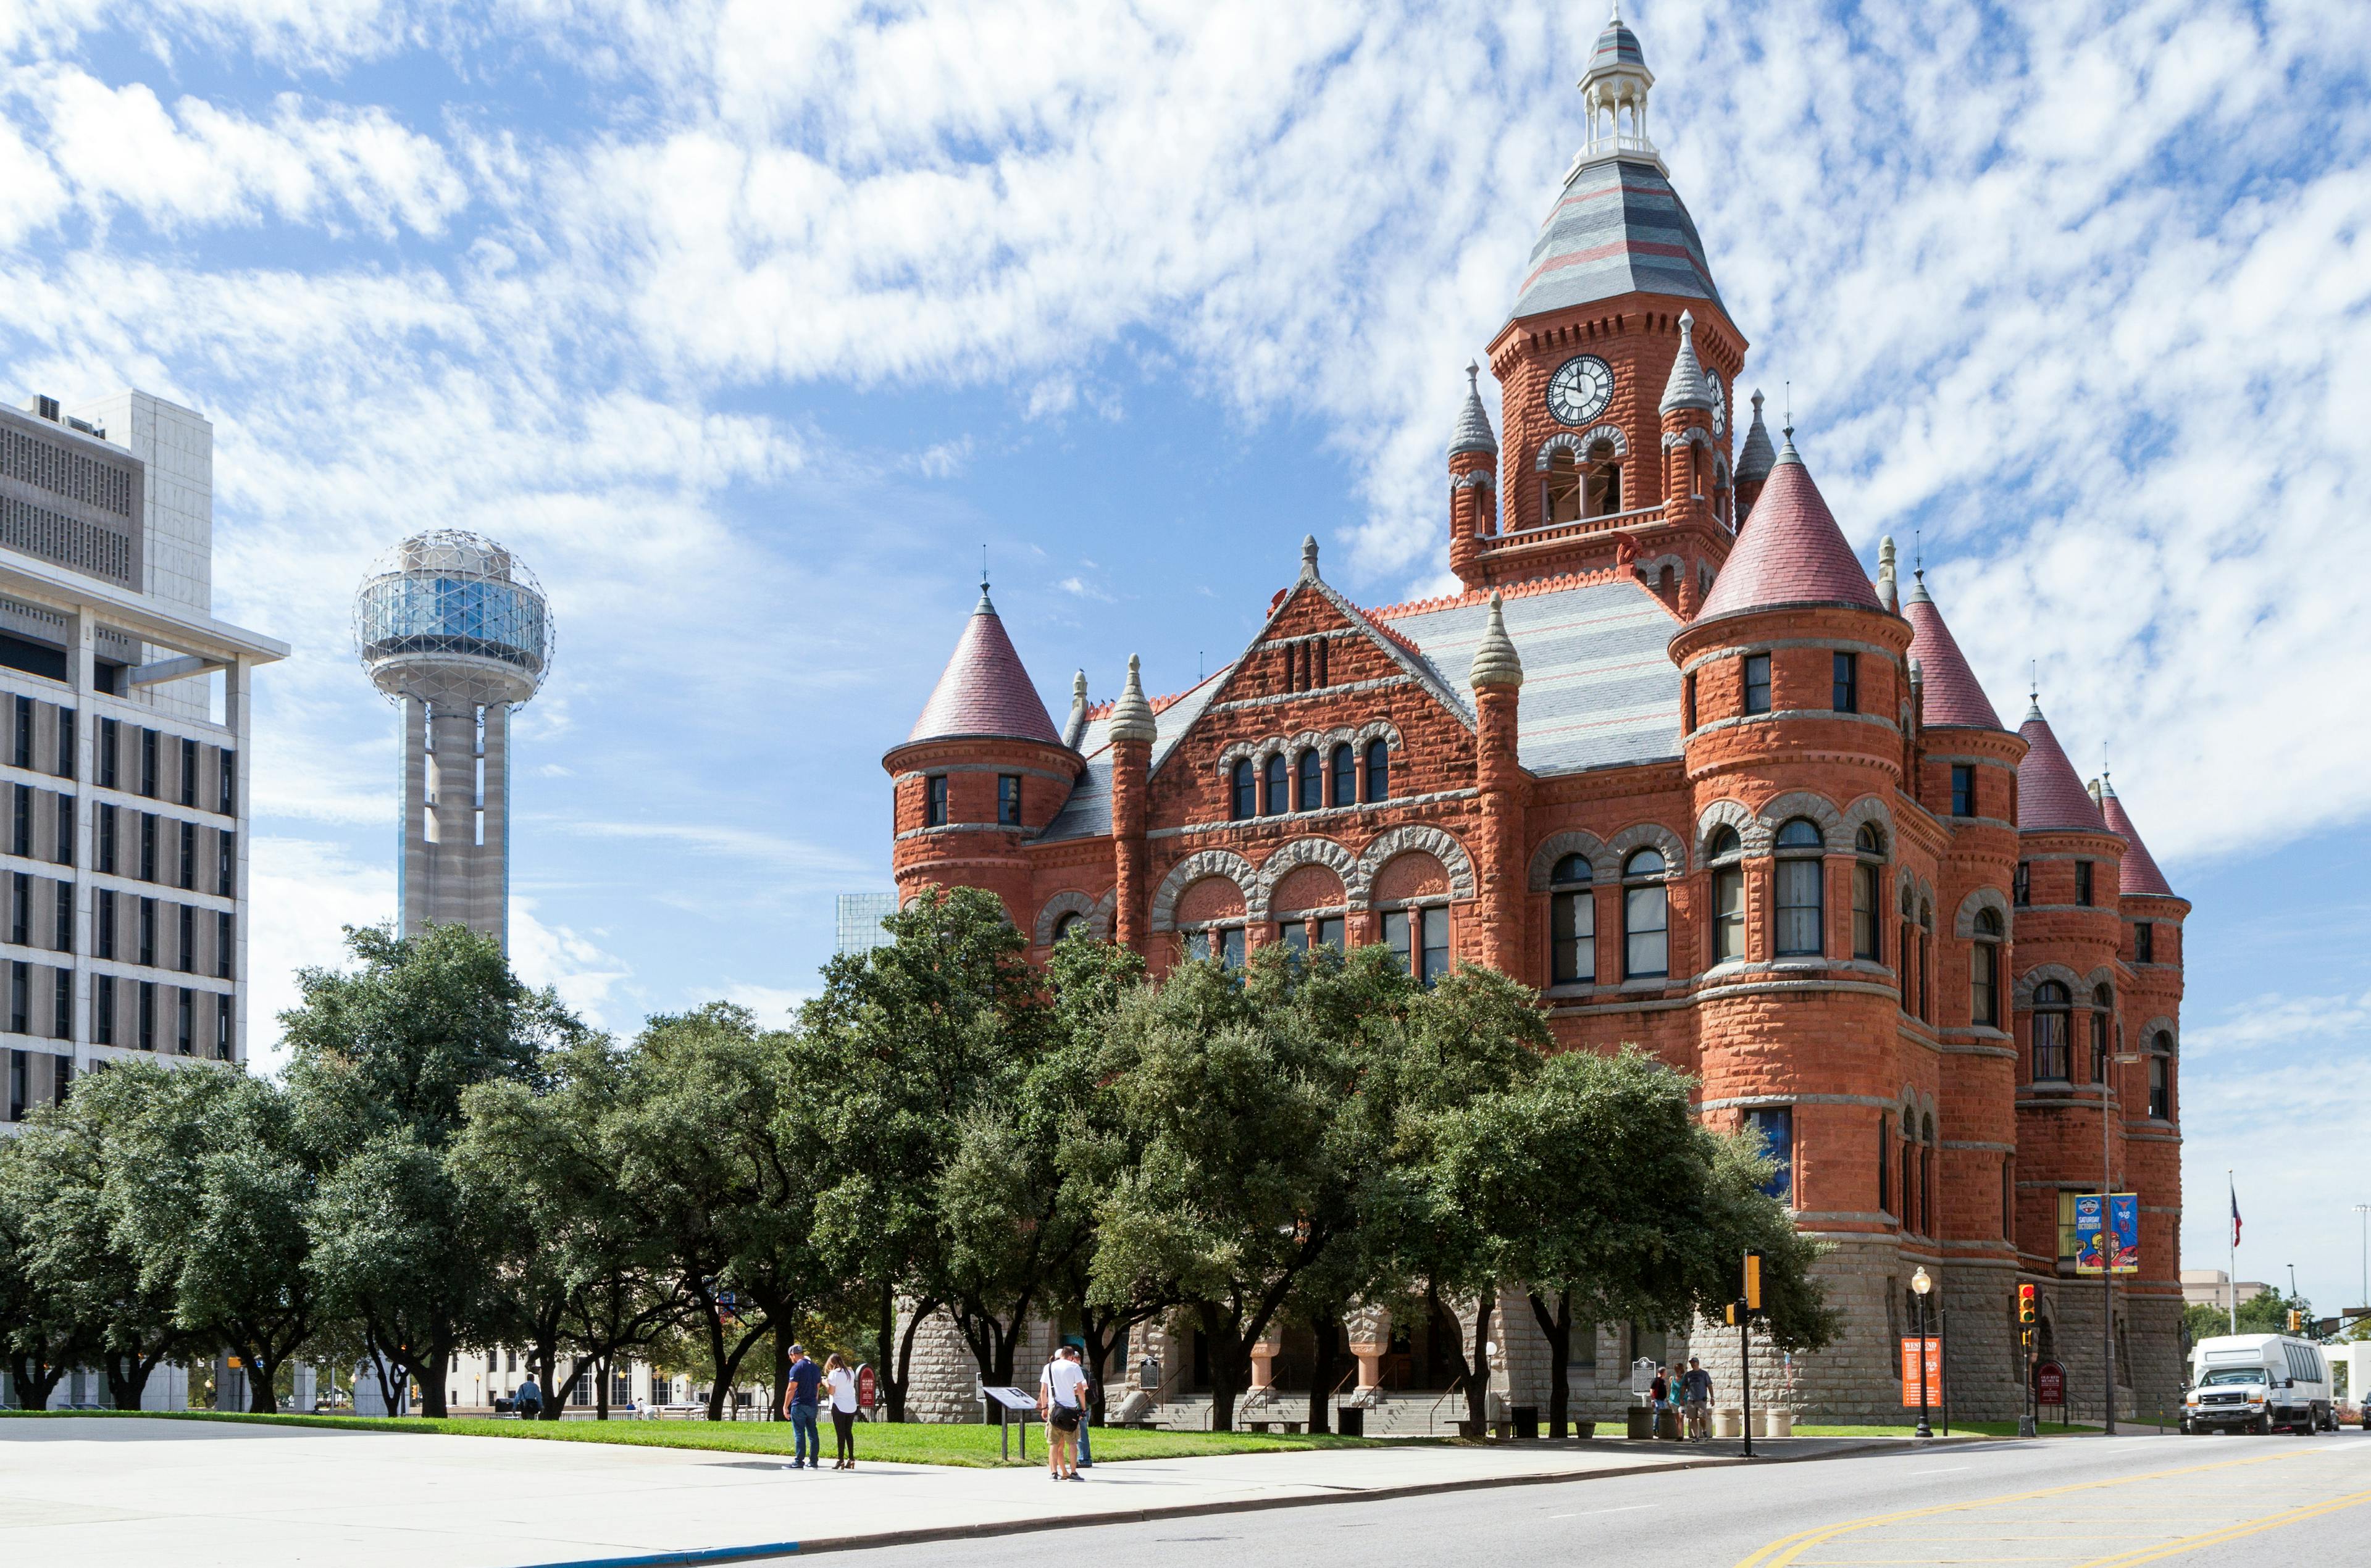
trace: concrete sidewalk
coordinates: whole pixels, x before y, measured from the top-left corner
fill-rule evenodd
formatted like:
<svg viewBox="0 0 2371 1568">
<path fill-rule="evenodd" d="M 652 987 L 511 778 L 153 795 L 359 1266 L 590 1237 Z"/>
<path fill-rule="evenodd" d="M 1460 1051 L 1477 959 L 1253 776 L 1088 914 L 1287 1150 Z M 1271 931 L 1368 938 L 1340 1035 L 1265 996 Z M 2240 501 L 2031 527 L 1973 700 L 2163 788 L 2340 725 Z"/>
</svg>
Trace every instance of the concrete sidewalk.
<svg viewBox="0 0 2371 1568">
<path fill-rule="evenodd" d="M 556 1564 L 698 1562 L 1046 1528 L 1051 1519 L 1072 1524 L 1316 1504 L 1438 1490 L 1513 1485 L 1740 1462 L 1734 1444 L 1533 1443 L 1498 1447 L 1390 1447 L 1112 1463 L 1095 1467 L 1082 1484 L 1050 1483 L 1044 1471 L 867 1464 L 853 1472 L 788 1471 L 776 1458 L 564 1442 L 345 1432 L 112 1418 L 0 1422 L 0 1562 L 86 1566 L 339 1563 L 355 1568 L 541 1568 Z M 1755 1443 L 1771 1459 L 1809 1458 L 1900 1445 L 1894 1440 L 1804 1438 Z"/>
</svg>

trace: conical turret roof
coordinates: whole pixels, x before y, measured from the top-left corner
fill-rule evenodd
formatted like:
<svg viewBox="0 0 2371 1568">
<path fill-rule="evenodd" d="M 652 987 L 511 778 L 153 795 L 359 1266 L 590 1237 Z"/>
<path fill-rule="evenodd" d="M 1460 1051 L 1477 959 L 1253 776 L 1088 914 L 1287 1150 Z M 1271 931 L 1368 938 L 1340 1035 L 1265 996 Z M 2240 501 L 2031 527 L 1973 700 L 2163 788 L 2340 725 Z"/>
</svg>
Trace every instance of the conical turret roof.
<svg viewBox="0 0 2371 1568">
<path fill-rule="evenodd" d="M 1928 727 L 1970 727 L 2000 731 L 2004 726 L 1924 584 L 1923 569 L 1916 573 L 1913 588 L 1903 600 L 1903 613 L 1914 631 L 1909 656 L 1919 661 L 1923 678 L 1924 721 Z"/>
<path fill-rule="evenodd" d="M 1694 346 L 1694 313 L 1683 310 L 1680 319 L 1681 342 L 1658 409 L 1665 415 L 1680 409 L 1710 409 L 1713 406 L 1713 389 L 1703 371 Z"/>
<path fill-rule="evenodd" d="M 1789 440 L 1754 508 L 1749 527 L 1742 532 L 1699 612 L 1698 620 L 1750 610 L 1791 605 L 1838 605 L 1882 612 L 1876 593 Z"/>
<path fill-rule="evenodd" d="M 2018 769 L 2019 829 L 2026 831 L 2056 830 L 2103 831 L 2107 827 L 2098 808 L 2067 757 L 2035 701 L 2018 731 L 2029 745 Z"/>
<path fill-rule="evenodd" d="M 1485 454 L 1494 455 L 1498 452 L 1498 444 L 1478 390 L 1478 363 L 1469 363 L 1469 395 L 1462 409 L 1447 454 L 1452 457 L 1465 454 Z"/>
<path fill-rule="evenodd" d="M 2106 824 L 2126 840 L 2126 848 L 2121 862 L 2120 891 L 2122 894 L 2165 897 L 2177 897 L 2133 824 L 2111 783 L 2102 778 L 2099 807 Z"/>
<path fill-rule="evenodd" d="M 1062 742 L 1001 623 L 983 582 L 980 598 L 907 743 L 962 737 L 1011 738 L 1060 745 Z"/>
<path fill-rule="evenodd" d="M 1765 480 L 1775 466 L 1775 455 L 1762 412 L 1764 395 L 1758 388 L 1752 396 L 1752 418 L 1738 456 L 1735 476 L 1740 484 Z"/>
</svg>

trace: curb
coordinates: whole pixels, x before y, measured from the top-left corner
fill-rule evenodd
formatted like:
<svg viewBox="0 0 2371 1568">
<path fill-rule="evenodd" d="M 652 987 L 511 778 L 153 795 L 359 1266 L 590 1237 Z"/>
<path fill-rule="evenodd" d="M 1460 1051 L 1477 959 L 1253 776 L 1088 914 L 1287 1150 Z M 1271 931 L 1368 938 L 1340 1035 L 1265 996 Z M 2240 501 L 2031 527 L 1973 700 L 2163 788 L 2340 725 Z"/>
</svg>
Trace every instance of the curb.
<svg viewBox="0 0 2371 1568">
<path fill-rule="evenodd" d="M 1337 1504 L 1362 1503 L 1523 1486 L 1555 1484 L 1759 1464 L 1809 1462 L 1905 1448 L 1898 1439 L 1867 1439 L 1816 1454 L 1686 1458 L 1617 1469 L 1477 1478 L 1291 1496 L 1119 1510 L 1088 1516 L 1054 1516 L 973 1525 L 954 1525 L 816 1539 L 682 1551 L 528 1564 L 521 1568 L 688 1568 L 825 1552 L 890 1548 L 1020 1534 Z"/>
</svg>

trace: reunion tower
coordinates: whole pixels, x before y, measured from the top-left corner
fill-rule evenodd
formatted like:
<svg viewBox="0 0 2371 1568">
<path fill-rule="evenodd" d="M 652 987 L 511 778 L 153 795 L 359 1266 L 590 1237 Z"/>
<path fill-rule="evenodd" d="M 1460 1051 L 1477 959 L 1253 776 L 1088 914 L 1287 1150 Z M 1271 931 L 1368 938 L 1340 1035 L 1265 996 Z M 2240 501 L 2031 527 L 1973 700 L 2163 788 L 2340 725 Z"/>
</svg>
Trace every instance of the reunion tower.
<svg viewBox="0 0 2371 1568">
<path fill-rule="evenodd" d="M 399 894 L 401 935 L 411 935 L 430 923 L 462 923 L 507 945 L 509 713 L 533 698 L 545 678 L 552 648 L 552 626 L 545 596 L 536 578 L 503 548 L 478 534 L 436 530 L 408 538 L 378 561 L 357 592 L 353 620 L 357 651 L 365 671 L 402 713 Z"/>
</svg>

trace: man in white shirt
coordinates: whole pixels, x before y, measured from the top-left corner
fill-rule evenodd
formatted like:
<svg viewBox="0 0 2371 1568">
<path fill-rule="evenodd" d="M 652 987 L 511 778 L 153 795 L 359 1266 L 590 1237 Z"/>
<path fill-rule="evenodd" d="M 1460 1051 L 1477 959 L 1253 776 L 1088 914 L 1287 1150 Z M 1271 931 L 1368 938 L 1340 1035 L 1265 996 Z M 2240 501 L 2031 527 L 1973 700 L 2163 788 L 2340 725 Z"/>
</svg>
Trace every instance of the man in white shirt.
<svg viewBox="0 0 2371 1568">
<path fill-rule="evenodd" d="M 1042 1373 L 1038 1402 L 1045 1417 L 1050 1476 L 1054 1481 L 1082 1481 L 1077 1467 L 1077 1435 L 1085 1416 L 1088 1378 L 1076 1346 L 1065 1344 Z"/>
</svg>

